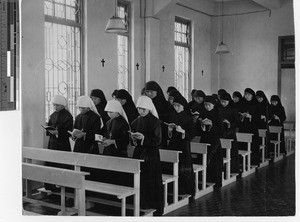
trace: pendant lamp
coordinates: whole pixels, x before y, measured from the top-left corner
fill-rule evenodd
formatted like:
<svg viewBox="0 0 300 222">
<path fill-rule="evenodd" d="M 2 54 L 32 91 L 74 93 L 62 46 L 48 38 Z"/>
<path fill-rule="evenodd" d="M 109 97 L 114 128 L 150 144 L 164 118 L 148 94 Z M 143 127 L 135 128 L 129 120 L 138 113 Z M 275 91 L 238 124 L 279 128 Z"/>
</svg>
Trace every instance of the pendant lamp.
<svg viewBox="0 0 300 222">
<path fill-rule="evenodd" d="M 110 33 L 114 34 L 123 33 L 127 32 L 127 30 L 124 23 L 123 19 L 117 16 L 117 0 L 115 0 L 115 12 L 114 16 L 113 16 L 109 19 L 107 24 L 105 30 L 106 33 Z"/>
<path fill-rule="evenodd" d="M 223 0 L 222 0 L 221 15 L 221 26 L 222 24 L 221 29 L 221 42 L 217 47 L 215 53 L 218 54 L 224 54 L 229 53 L 229 50 L 227 45 L 223 43 Z"/>
</svg>

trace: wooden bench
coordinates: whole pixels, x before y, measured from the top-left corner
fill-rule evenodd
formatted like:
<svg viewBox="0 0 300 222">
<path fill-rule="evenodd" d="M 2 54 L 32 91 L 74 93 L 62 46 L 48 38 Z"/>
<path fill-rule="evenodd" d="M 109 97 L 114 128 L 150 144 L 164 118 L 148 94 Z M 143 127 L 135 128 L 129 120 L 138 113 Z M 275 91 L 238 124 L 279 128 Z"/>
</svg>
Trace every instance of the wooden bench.
<svg viewBox="0 0 300 222">
<path fill-rule="evenodd" d="M 267 130 L 265 129 L 260 129 L 258 130 L 259 132 L 259 136 L 261 139 L 261 143 L 259 148 L 261 152 L 261 161 L 258 168 L 261 168 L 265 166 L 269 165 L 269 159 L 265 158 L 265 154 L 267 146 L 266 142 Z"/>
<path fill-rule="evenodd" d="M 280 126 L 269 126 L 269 130 L 270 134 L 277 134 L 277 140 L 270 140 L 270 143 L 274 145 L 274 151 L 273 162 L 276 162 L 282 159 L 283 159 L 283 154 L 280 153 L 280 143 L 281 145 L 280 135 L 282 131 L 282 127 Z"/>
<path fill-rule="evenodd" d="M 293 122 L 284 122 L 283 125 L 284 125 L 285 137 L 285 141 L 287 154 L 286 155 L 288 156 L 294 153 L 295 151 L 295 123 Z"/>
<path fill-rule="evenodd" d="M 164 214 L 166 214 L 170 212 L 188 204 L 188 202 L 190 195 L 182 195 L 179 197 L 178 193 L 178 189 L 179 167 L 179 156 L 181 152 L 182 151 L 178 151 L 170 150 L 160 149 L 160 161 L 172 164 L 172 169 L 173 173 L 171 175 L 167 174 L 162 174 L 162 179 L 164 187 Z M 168 203 L 168 184 L 172 183 L 173 185 L 173 193 L 170 195 L 174 198 L 173 199 L 172 203 Z"/>
<path fill-rule="evenodd" d="M 256 165 L 255 167 L 251 166 L 251 148 L 252 138 L 253 134 L 247 133 L 236 133 L 237 138 L 237 142 L 246 143 L 247 143 L 247 150 L 239 150 L 238 152 L 241 157 L 242 157 L 242 170 L 241 177 L 245 177 L 255 172 Z"/>
<path fill-rule="evenodd" d="M 231 151 L 233 139 L 228 139 L 220 138 L 221 143 L 221 147 L 226 150 L 225 158 L 224 156 L 223 159 L 223 163 L 225 166 L 225 176 L 223 171 L 222 173 L 222 186 L 225 186 L 231 183 L 236 181 L 237 173 L 231 173 Z"/>
<path fill-rule="evenodd" d="M 77 212 L 79 216 L 86 216 L 85 199 L 85 176 L 89 174 L 85 172 L 78 172 L 71 170 L 64 169 L 44 166 L 34 164 L 26 163 L 22 163 L 22 178 L 26 180 L 26 194 L 24 198 L 23 196 L 23 201 L 50 207 L 60 209 L 60 215 L 66 215 L 67 209 L 65 203 L 65 187 L 69 187 L 77 189 L 78 194 L 78 212 Z M 61 206 L 51 203 L 49 203 L 33 198 L 30 188 L 27 185 L 30 179 L 30 181 L 46 182 L 51 184 L 55 184 L 61 186 Z M 25 210 L 22 212 L 26 215 L 34 215 L 37 213 L 29 212 Z M 69 208 L 68 210 L 72 212 Z"/>
<path fill-rule="evenodd" d="M 195 175 L 195 194 L 194 198 L 196 199 L 209 193 L 213 191 L 213 189 L 214 183 L 207 183 L 207 150 L 209 145 L 210 147 L 210 144 L 201 143 L 197 142 L 191 142 L 191 152 L 193 155 L 194 153 L 197 158 L 198 154 L 202 156 L 202 165 L 194 163 L 193 166 L 193 171 Z M 199 181 L 199 177 L 200 171 L 202 174 L 202 179 L 203 180 Z"/>
<path fill-rule="evenodd" d="M 133 211 L 134 216 L 140 216 L 140 164 L 142 160 L 133 159 L 89 154 L 70 152 L 50 150 L 41 148 L 35 148 L 23 147 L 23 158 L 31 160 L 45 161 L 47 162 L 62 163 L 74 166 L 75 171 L 81 171 L 81 167 L 86 167 L 90 168 L 114 171 L 134 174 L 134 183 L 133 187 L 122 186 L 111 184 L 97 182 L 86 180 L 85 186 L 85 190 L 90 191 L 111 195 L 116 197 L 121 200 L 121 215 L 126 217 L 126 209 L 128 206 L 126 203 L 126 198 L 130 196 L 134 196 Z M 75 207 L 77 207 L 77 203 L 75 203 Z M 75 196 L 78 195 L 77 191 Z M 94 198 L 93 201 L 97 202 Z"/>
</svg>

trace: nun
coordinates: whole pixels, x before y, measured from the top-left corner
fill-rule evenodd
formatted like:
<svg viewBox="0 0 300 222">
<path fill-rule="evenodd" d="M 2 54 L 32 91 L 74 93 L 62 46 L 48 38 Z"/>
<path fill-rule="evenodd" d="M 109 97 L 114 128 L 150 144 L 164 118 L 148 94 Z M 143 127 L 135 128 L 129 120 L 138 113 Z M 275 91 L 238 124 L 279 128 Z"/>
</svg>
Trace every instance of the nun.
<svg viewBox="0 0 300 222">
<path fill-rule="evenodd" d="M 93 89 L 90 94 L 90 97 L 94 103 L 96 107 L 98 114 L 100 115 L 103 122 L 103 124 L 104 128 L 101 130 L 101 134 L 103 134 L 105 132 L 106 122 L 110 119 L 108 115 L 105 111 L 104 109 L 105 109 L 107 102 L 106 98 L 102 90 L 98 89 Z"/>
<path fill-rule="evenodd" d="M 52 126 L 56 130 L 47 130 L 45 135 L 49 136 L 48 149 L 62 151 L 71 151 L 71 148 L 69 139 L 69 135 L 68 131 L 71 131 L 73 127 L 73 117 L 68 110 L 67 101 L 63 95 L 57 95 L 53 97 L 52 101 L 54 112 L 50 115 L 49 120 L 47 124 L 48 126 Z M 61 168 L 70 169 L 70 166 L 63 164 L 48 162 L 46 162 L 46 166 L 49 166 Z M 56 191 L 60 191 L 60 188 L 52 184 L 45 183 L 44 185 L 46 190 Z"/>
<path fill-rule="evenodd" d="M 141 209 L 147 209 L 151 208 L 156 209 L 155 215 L 162 215 L 163 213 L 164 203 L 162 177 L 160 157 L 159 150 L 161 147 L 162 136 L 161 125 L 161 120 L 158 119 L 158 114 L 152 101 L 149 97 L 145 96 L 140 96 L 137 102 L 137 108 L 140 116 L 135 119 L 132 123 L 132 131 L 131 136 L 134 144 L 137 144 L 133 154 L 133 158 L 139 159 L 143 159 L 144 161 L 141 165 L 141 181 L 140 185 Z"/>
<path fill-rule="evenodd" d="M 253 134 L 252 138 L 251 149 L 252 153 L 251 154 L 251 164 L 254 165 L 259 165 L 260 161 L 259 148 L 260 140 L 258 132 L 260 116 L 260 112 L 258 107 L 258 103 L 255 96 L 256 96 L 254 91 L 250 88 L 246 88 L 244 91 L 244 96 L 243 105 L 240 110 L 240 115 L 241 119 L 239 128 L 239 132 L 244 133 L 249 133 Z M 247 144 L 245 143 L 239 143 L 239 146 L 243 148 L 242 149 L 246 150 L 247 148 L 246 149 Z"/>
<path fill-rule="evenodd" d="M 224 93 L 220 94 L 220 102 L 221 106 L 219 108 L 219 116 L 220 116 L 223 127 L 223 128 L 222 138 L 228 139 L 232 139 L 233 140 L 231 144 L 232 146 L 230 154 L 231 154 L 230 159 L 231 157 L 231 172 L 235 173 L 239 173 L 239 162 L 238 147 L 236 135 L 238 123 L 239 123 L 239 117 L 237 112 L 234 108 L 233 106 L 233 102 L 229 93 L 225 92 L 227 93 Z M 225 151 L 223 148 L 223 156 L 225 156 L 224 151 Z"/>
<path fill-rule="evenodd" d="M 72 135 L 75 140 L 74 151 L 75 152 L 87 153 L 94 154 L 99 154 L 98 145 L 95 140 L 95 134 L 101 134 L 101 128 L 103 127 L 103 123 L 101 118 L 93 102 L 90 97 L 86 96 L 80 96 L 77 102 L 77 106 L 80 111 L 80 113 L 76 116 L 74 125 L 74 129 Z"/>
<path fill-rule="evenodd" d="M 139 115 L 139 114 L 135 105 L 132 99 L 132 96 L 124 89 L 119 89 L 116 95 L 116 99 L 120 102 L 126 114 L 128 119 L 129 125 L 131 125 L 132 121 L 136 119 Z"/>
<path fill-rule="evenodd" d="M 110 119 L 106 124 L 106 131 L 104 134 L 104 138 L 102 142 L 101 142 L 104 147 L 105 147 L 103 153 L 104 155 L 108 155 L 122 157 L 127 157 L 127 146 L 129 143 L 129 126 L 127 116 L 120 102 L 116 100 L 109 100 L 105 108 L 105 110 L 110 118 Z"/>
<path fill-rule="evenodd" d="M 210 95 L 207 95 L 204 100 L 205 111 L 200 114 L 199 118 L 196 123 L 196 127 L 199 132 L 200 136 L 200 142 L 210 144 L 207 155 L 207 180 L 211 182 L 215 183 L 215 187 L 218 188 L 222 186 L 222 171 L 223 161 L 222 157 L 221 148 L 220 138 L 222 135 L 222 127 L 221 120 L 219 116 L 218 111 L 215 109 L 216 101 L 214 97 Z"/>
<path fill-rule="evenodd" d="M 280 153 L 282 153 L 286 154 L 285 144 L 284 135 L 284 130 L 283 123 L 286 119 L 286 115 L 284 107 L 283 107 L 279 96 L 277 95 L 272 95 L 270 100 L 271 102 L 269 117 L 269 126 L 281 126 L 282 128 L 282 130 L 280 136 Z M 277 141 L 277 136 L 275 135 L 270 135 L 270 139 L 276 139 Z"/>
<path fill-rule="evenodd" d="M 185 98 L 179 93 L 174 95 L 173 100 L 173 104 L 175 112 L 170 118 L 170 122 L 176 125 L 168 125 L 168 133 L 170 140 L 169 139 L 168 149 L 182 152 L 179 157 L 179 181 L 178 179 L 179 187 L 179 195 L 189 194 L 194 196 L 194 189 L 195 191 L 194 182 L 194 178 L 191 154 L 190 142 L 194 136 L 194 124 L 191 113 L 189 109 L 188 104 Z"/>
</svg>

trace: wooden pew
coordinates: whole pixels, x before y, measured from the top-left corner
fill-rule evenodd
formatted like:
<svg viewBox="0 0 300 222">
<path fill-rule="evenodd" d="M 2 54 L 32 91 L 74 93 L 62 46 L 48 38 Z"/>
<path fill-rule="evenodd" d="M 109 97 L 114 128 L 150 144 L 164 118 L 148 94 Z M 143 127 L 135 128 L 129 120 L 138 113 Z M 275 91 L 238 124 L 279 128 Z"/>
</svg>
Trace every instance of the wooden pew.
<svg viewBox="0 0 300 222">
<path fill-rule="evenodd" d="M 161 162 L 164 162 L 172 164 L 173 171 L 172 175 L 164 174 L 163 173 L 162 177 L 164 188 L 164 214 L 166 214 L 179 208 L 188 204 L 189 199 L 190 195 L 182 195 L 179 197 L 178 192 L 178 188 L 179 166 L 179 155 L 182 151 L 178 151 L 170 150 L 160 149 L 160 158 Z M 173 183 L 173 193 L 171 194 L 173 198 L 173 202 L 172 203 L 168 203 L 168 185 L 169 183 Z"/>
<path fill-rule="evenodd" d="M 262 141 L 261 139 L 260 150 L 262 154 L 261 159 L 261 161 L 258 167 L 259 168 L 261 168 L 265 166 L 269 165 L 269 159 L 265 158 L 266 148 L 267 148 L 266 139 L 267 130 L 265 129 L 259 129 L 259 137 L 261 137 Z"/>
<path fill-rule="evenodd" d="M 22 200 L 26 202 L 34 203 L 58 209 L 60 209 L 60 215 L 66 215 L 67 209 L 65 203 L 65 187 L 70 187 L 76 189 L 78 193 L 78 216 L 86 216 L 85 199 L 85 176 L 90 174 L 85 172 L 78 172 L 71 170 L 64 169 L 44 166 L 34 164 L 26 163 L 22 163 L 22 178 L 26 180 L 42 182 L 46 182 L 51 184 L 55 184 L 61 186 L 61 205 L 59 206 L 55 204 L 45 202 L 41 200 L 34 199 L 30 192 L 26 192 L 26 196 Z M 25 211 L 24 212 L 25 215 L 34 215 L 32 213 Z M 30 188 L 26 186 L 26 191 Z M 73 214 L 77 212 L 73 210 Z M 72 212 L 69 208 L 68 210 Z"/>
<path fill-rule="evenodd" d="M 293 122 L 284 122 L 285 140 L 287 154 L 286 155 L 288 156 L 294 153 L 295 151 L 295 123 Z"/>
<path fill-rule="evenodd" d="M 274 151 L 273 162 L 276 162 L 282 159 L 283 159 L 283 154 L 280 153 L 280 136 L 282 129 L 282 127 L 280 126 L 269 126 L 269 130 L 270 134 L 273 133 L 273 134 L 277 134 L 277 140 L 270 140 L 270 143 L 274 145 Z"/>
<path fill-rule="evenodd" d="M 116 197 L 121 200 L 121 215 L 125 217 L 126 207 L 129 207 L 126 203 L 126 197 L 133 196 L 134 200 L 133 206 L 134 216 L 140 216 L 140 164 L 143 160 L 132 159 L 128 158 L 122 158 L 107 156 L 88 154 L 71 152 L 59 151 L 37 148 L 23 147 L 23 158 L 30 160 L 35 160 L 59 163 L 63 163 L 69 165 L 73 165 L 76 172 L 77 171 L 81 171 L 81 167 L 87 167 L 91 168 L 115 171 L 119 172 L 132 173 L 134 176 L 134 186 L 132 187 L 121 186 L 112 184 L 103 183 L 86 180 L 85 186 L 85 190 L 111 195 Z M 97 201 L 94 199 L 95 203 Z"/>
<path fill-rule="evenodd" d="M 214 183 L 207 183 L 207 153 L 208 146 L 211 144 L 199 143 L 199 139 L 198 142 L 191 142 L 191 154 L 195 154 L 196 158 L 198 154 L 202 156 L 202 164 L 193 164 L 193 171 L 195 175 L 195 194 L 194 198 L 196 199 L 209 193 L 213 191 L 213 189 Z M 202 179 L 203 180 L 199 181 L 199 177 L 200 171 L 202 174 Z M 199 190 L 199 186 L 200 184 L 200 188 Z"/>
<path fill-rule="evenodd" d="M 231 173 L 231 153 L 232 143 L 233 139 L 228 139 L 220 138 L 221 143 L 221 147 L 226 150 L 226 154 L 224 158 L 223 156 L 223 163 L 225 166 L 225 176 L 223 171 L 222 173 L 222 186 L 225 186 L 231 183 L 236 181 L 237 173 Z"/>
<path fill-rule="evenodd" d="M 256 165 L 255 167 L 251 166 L 251 148 L 252 138 L 253 134 L 247 133 L 236 133 L 238 143 L 239 142 L 247 143 L 247 150 L 239 150 L 239 155 L 242 156 L 242 170 L 241 177 L 245 177 L 255 172 L 256 168 Z"/>
</svg>

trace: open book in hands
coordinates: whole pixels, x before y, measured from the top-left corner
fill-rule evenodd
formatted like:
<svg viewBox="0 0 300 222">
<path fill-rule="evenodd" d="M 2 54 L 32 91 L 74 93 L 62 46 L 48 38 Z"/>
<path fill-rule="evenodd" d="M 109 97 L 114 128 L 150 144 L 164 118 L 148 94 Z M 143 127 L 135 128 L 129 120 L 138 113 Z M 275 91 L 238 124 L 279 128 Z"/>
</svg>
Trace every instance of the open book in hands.
<svg viewBox="0 0 300 222">
<path fill-rule="evenodd" d="M 137 139 L 141 139 L 143 136 L 143 134 L 139 132 L 134 132 L 128 131 L 131 137 Z"/>
<path fill-rule="evenodd" d="M 194 116 L 199 116 L 201 114 L 197 111 L 193 112 L 191 110 L 191 114 Z"/>
<path fill-rule="evenodd" d="M 75 129 L 72 130 L 74 131 L 68 131 L 69 134 L 74 138 L 80 138 L 86 134 L 81 130 Z"/>
<path fill-rule="evenodd" d="M 45 130 L 58 130 L 56 128 L 51 126 L 41 125 Z"/>
<path fill-rule="evenodd" d="M 164 125 L 165 123 L 168 127 L 172 128 L 176 128 L 178 126 L 174 123 L 168 123 L 164 122 Z"/>
</svg>

